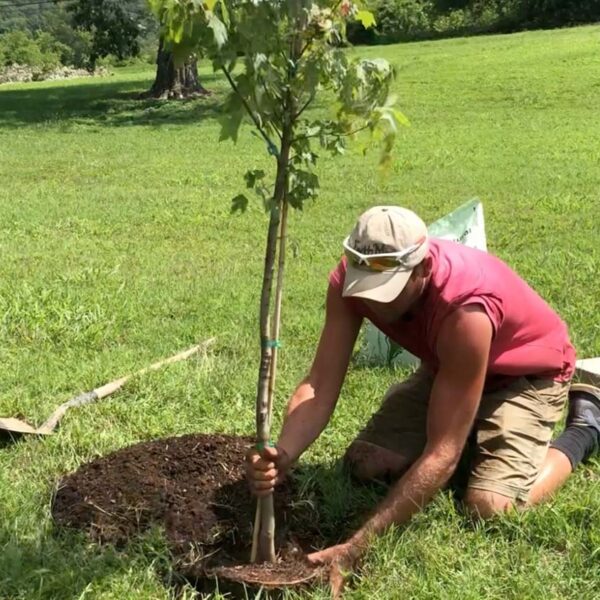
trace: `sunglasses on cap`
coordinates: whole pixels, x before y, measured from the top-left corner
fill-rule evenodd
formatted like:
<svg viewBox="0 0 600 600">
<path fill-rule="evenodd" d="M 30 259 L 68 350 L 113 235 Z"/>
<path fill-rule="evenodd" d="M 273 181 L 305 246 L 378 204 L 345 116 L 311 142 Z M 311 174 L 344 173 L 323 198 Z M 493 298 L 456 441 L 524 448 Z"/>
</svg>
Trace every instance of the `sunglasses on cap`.
<svg viewBox="0 0 600 600">
<path fill-rule="evenodd" d="M 420 248 L 425 241 L 425 238 L 403 250 L 391 253 L 364 254 L 356 250 L 349 245 L 349 236 L 343 241 L 343 245 L 346 258 L 349 264 L 354 267 L 367 269 L 379 272 L 398 268 L 399 266 L 403 266 L 407 267 L 406 258 L 415 251 Z"/>
</svg>

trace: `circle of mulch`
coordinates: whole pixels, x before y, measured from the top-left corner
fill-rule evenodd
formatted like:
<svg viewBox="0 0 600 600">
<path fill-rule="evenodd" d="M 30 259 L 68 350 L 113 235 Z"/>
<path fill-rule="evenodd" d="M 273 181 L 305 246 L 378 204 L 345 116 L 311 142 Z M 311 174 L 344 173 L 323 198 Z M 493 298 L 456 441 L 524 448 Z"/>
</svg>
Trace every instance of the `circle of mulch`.
<svg viewBox="0 0 600 600">
<path fill-rule="evenodd" d="M 244 455 L 252 443 L 250 438 L 211 434 L 195 434 L 140 443 L 117 451 L 86 464 L 60 481 L 52 503 L 52 513 L 56 525 L 84 530 L 94 541 L 121 546 L 133 537 L 156 525 L 162 526 L 179 572 L 198 583 L 214 576 L 235 581 L 246 579 L 249 584 L 260 583 L 269 587 L 278 587 L 279 583 L 298 583 L 312 579 L 315 570 L 305 562 L 303 549 L 307 549 L 307 541 L 319 543 L 318 517 L 310 503 L 302 502 L 294 505 L 295 493 L 293 481 L 289 479 L 278 487 L 275 496 L 277 527 L 276 545 L 280 550 L 280 558 L 277 563 L 260 565 L 243 565 L 249 558 L 255 507 L 244 477 Z"/>
</svg>

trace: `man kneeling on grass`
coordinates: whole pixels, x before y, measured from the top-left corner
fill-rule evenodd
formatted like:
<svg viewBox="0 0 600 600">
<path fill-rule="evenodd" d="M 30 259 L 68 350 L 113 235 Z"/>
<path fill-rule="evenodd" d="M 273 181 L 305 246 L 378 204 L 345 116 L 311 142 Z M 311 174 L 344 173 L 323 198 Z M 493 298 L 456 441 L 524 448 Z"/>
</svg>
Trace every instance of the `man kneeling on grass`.
<svg viewBox="0 0 600 600">
<path fill-rule="evenodd" d="M 556 313 L 522 279 L 497 257 L 453 242 L 428 238 L 426 226 L 413 211 L 393 206 L 379 206 L 363 213 L 344 244 L 345 256 L 330 275 L 324 326 L 311 370 L 291 397 L 277 447 L 248 453 L 248 477 L 255 495 L 269 494 L 289 467 L 323 431 L 335 408 L 363 318 L 422 360 L 422 366 L 407 380 L 390 388 L 377 412 L 347 450 L 344 459 L 353 474 L 361 480 L 391 478 L 397 481 L 366 523 L 347 542 L 308 556 L 312 562 L 332 564 L 332 581 L 340 583 L 340 567 L 349 568 L 367 547 L 370 538 L 384 531 L 388 526 L 405 522 L 441 489 L 453 473 L 470 434 L 474 445 L 468 485 L 464 501 L 470 511 L 484 518 L 506 509 L 536 504 L 558 488 L 578 464 L 596 450 L 600 433 L 600 390 L 580 385 L 581 393 L 571 397 L 566 430 L 551 444 L 551 434 L 565 406 L 576 357 L 565 325 Z"/>
</svg>

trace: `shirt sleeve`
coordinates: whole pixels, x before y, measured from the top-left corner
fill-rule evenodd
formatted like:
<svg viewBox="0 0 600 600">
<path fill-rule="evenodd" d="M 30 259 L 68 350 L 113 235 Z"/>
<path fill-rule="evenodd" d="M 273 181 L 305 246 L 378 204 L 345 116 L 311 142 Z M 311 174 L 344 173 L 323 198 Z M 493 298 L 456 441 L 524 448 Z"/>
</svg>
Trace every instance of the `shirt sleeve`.
<svg viewBox="0 0 600 600">
<path fill-rule="evenodd" d="M 482 307 L 490 320 L 493 328 L 493 338 L 495 337 L 502 324 L 504 318 L 504 314 L 501 303 L 497 298 L 489 294 L 483 294 L 471 296 L 456 304 L 455 308 L 465 307 L 471 305 L 478 305 Z"/>
<path fill-rule="evenodd" d="M 341 293 L 345 277 L 346 267 L 344 258 L 338 264 L 335 269 L 330 272 L 329 277 L 329 282 L 332 287 Z"/>
</svg>

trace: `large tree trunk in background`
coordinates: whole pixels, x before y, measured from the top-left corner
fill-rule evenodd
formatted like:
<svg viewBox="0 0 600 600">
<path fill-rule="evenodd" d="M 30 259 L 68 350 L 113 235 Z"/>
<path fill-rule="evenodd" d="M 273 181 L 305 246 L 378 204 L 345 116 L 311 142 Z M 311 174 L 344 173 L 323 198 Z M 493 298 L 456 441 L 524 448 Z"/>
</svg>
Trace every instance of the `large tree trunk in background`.
<svg viewBox="0 0 600 600">
<path fill-rule="evenodd" d="M 163 49 L 163 41 L 161 37 L 159 44 L 156 63 L 157 63 L 157 68 L 155 80 L 151 88 L 146 95 L 148 97 L 164 99 L 179 99 L 210 94 L 199 82 L 197 66 L 197 59 L 194 57 L 190 58 L 185 64 L 178 68 L 174 65 L 172 53 Z"/>
</svg>

